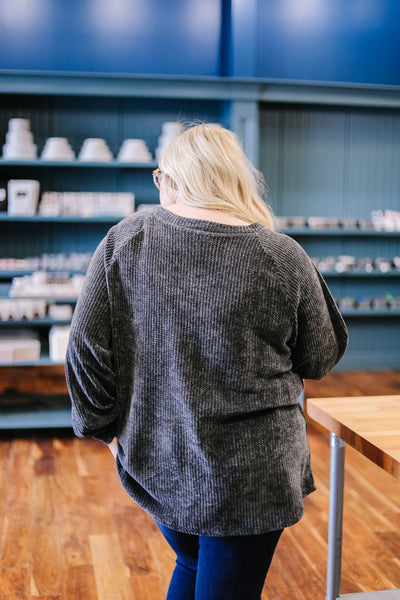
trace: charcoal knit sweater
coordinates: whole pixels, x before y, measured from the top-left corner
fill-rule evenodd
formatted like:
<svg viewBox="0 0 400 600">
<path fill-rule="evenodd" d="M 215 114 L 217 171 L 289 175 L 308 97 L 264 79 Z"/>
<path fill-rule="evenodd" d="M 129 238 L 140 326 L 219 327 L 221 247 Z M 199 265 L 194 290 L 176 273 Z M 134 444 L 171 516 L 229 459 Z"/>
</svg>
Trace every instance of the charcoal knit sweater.
<svg viewBox="0 0 400 600">
<path fill-rule="evenodd" d="M 74 431 L 78 435 L 110 442 L 116 435 L 120 446 L 116 462 L 120 478 L 128 494 L 153 517 L 175 530 L 213 536 L 256 534 L 283 528 L 299 520 L 303 513 L 303 497 L 315 489 L 311 470 L 305 420 L 299 402 L 303 378 L 321 378 L 341 359 L 348 341 L 345 325 L 325 284 L 302 248 L 288 237 L 255 223 L 247 226 L 235 226 L 181 217 L 159 207 L 132 215 L 113 227 L 94 254 L 73 319 L 65 369 L 71 398 Z"/>
</svg>

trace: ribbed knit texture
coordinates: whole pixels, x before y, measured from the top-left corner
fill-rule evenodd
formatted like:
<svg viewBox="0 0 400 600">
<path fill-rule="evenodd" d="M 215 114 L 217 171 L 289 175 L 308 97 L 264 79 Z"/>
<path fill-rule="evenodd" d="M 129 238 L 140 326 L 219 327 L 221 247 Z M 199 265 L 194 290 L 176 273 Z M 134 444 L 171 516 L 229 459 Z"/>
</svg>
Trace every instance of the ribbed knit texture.
<svg viewBox="0 0 400 600">
<path fill-rule="evenodd" d="M 216 536 L 261 533 L 286 527 L 300 519 L 303 513 L 303 497 L 315 489 L 311 470 L 305 420 L 298 402 L 303 378 L 321 378 L 339 361 L 348 343 L 345 325 L 325 284 L 302 248 L 287 236 L 272 232 L 262 225 L 234 226 L 184 218 L 159 207 L 133 215 L 112 228 L 94 255 L 73 317 L 66 367 L 75 434 L 110 441 L 116 435 L 119 441 L 117 467 L 123 485 L 130 496 L 157 520 L 179 531 Z"/>
</svg>

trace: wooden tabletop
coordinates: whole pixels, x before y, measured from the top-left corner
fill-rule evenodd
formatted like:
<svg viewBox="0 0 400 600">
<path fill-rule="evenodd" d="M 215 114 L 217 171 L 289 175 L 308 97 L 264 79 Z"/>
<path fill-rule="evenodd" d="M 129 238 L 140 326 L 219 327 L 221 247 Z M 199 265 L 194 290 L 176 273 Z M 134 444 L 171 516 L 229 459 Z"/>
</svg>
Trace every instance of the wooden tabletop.
<svg viewBox="0 0 400 600">
<path fill-rule="evenodd" d="M 307 398 L 307 413 L 315 421 L 333 433 L 396 478 L 400 479 L 400 395 L 380 396 L 345 397 L 329 398 Z"/>
</svg>

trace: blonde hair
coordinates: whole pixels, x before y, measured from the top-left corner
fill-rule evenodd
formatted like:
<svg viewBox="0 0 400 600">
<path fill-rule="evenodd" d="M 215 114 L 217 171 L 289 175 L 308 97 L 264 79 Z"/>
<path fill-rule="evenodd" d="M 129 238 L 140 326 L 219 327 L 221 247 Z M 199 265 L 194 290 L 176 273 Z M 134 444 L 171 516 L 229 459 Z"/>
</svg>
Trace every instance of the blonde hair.
<svg viewBox="0 0 400 600">
<path fill-rule="evenodd" d="M 160 168 L 165 177 L 168 193 L 178 195 L 181 201 L 192 206 L 226 211 L 249 223 L 258 222 L 273 230 L 273 219 L 271 210 L 263 201 L 262 196 L 265 191 L 265 183 L 262 175 L 247 158 L 238 139 L 232 132 L 218 125 L 201 124 L 190 127 L 185 131 L 168 146 L 160 161 Z"/>
</svg>

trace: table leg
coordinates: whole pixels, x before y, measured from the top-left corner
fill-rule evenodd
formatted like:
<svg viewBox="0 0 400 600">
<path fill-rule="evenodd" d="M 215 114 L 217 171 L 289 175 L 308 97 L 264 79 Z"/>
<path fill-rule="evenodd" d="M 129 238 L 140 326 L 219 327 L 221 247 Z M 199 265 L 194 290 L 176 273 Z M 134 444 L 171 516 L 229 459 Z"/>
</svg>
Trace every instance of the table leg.
<svg viewBox="0 0 400 600">
<path fill-rule="evenodd" d="M 329 516 L 328 547 L 326 600 L 337 600 L 340 595 L 341 563 L 342 545 L 343 500 L 344 476 L 345 442 L 339 438 L 334 433 L 330 433 L 330 482 L 329 505 Z"/>
</svg>

